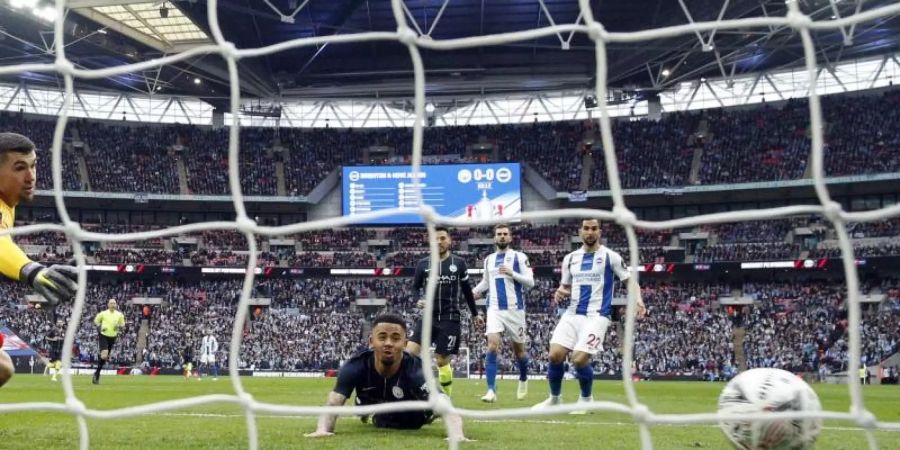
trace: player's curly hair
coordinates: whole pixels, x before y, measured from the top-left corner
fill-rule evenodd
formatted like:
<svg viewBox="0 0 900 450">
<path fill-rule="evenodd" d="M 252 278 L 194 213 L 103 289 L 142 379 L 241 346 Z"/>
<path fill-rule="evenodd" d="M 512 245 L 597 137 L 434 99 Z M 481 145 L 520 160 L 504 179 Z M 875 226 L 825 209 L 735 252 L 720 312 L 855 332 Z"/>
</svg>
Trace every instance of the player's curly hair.
<svg viewBox="0 0 900 450">
<path fill-rule="evenodd" d="M 372 326 L 374 327 L 381 323 L 386 323 L 400 325 L 404 330 L 407 330 L 407 324 L 402 316 L 396 314 L 390 313 L 386 313 L 378 316 L 374 319 Z"/>
</svg>

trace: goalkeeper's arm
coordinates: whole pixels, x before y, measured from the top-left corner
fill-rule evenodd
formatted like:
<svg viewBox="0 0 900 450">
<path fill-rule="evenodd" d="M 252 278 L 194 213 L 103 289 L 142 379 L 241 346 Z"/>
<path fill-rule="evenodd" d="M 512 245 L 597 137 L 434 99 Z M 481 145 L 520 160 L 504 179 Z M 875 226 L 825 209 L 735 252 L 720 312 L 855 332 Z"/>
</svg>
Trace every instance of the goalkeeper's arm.
<svg viewBox="0 0 900 450">
<path fill-rule="evenodd" d="M 54 265 L 49 268 L 30 260 L 24 252 L 14 243 L 9 235 L 0 236 L 0 273 L 11 279 L 20 281 L 32 287 L 51 304 L 55 305 L 62 301 L 68 301 L 73 297 L 77 289 L 77 269 L 71 266 L 63 265 Z"/>
</svg>

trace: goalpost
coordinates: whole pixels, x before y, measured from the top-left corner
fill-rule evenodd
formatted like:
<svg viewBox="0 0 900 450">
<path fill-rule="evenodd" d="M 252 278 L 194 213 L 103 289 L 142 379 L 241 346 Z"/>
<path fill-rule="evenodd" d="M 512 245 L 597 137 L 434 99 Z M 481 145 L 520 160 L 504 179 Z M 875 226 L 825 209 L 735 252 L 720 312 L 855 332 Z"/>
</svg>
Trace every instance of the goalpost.
<svg viewBox="0 0 900 450">
<path fill-rule="evenodd" d="M 469 346 L 461 346 L 459 349 L 459 354 L 457 357 L 461 360 L 465 362 L 465 377 L 467 380 L 471 378 L 471 354 Z"/>
<path fill-rule="evenodd" d="M 217 0 L 207 1 L 210 31 L 215 42 L 157 59 L 96 70 L 77 69 L 67 58 L 63 19 L 55 21 L 54 47 L 57 60 L 52 64 L 23 64 L 0 67 L 0 74 L 14 75 L 28 71 L 58 73 L 64 78 L 65 97 L 52 141 L 53 197 L 63 225 L 42 224 L 0 231 L 0 234 L 22 234 L 49 231 L 64 232 L 71 241 L 78 268 L 78 289 L 63 348 L 65 403 L 6 403 L 0 413 L 15 413 L 21 411 L 53 411 L 73 414 L 78 422 L 80 449 L 88 449 L 90 440 L 85 418 L 120 418 L 216 403 L 240 405 L 245 416 L 249 449 L 258 449 L 256 414 L 297 415 L 337 414 L 346 416 L 428 408 L 439 414 L 455 413 L 467 418 L 490 419 L 554 414 L 585 409 L 617 412 L 631 416 L 639 428 L 640 448 L 652 449 L 651 429 L 653 425 L 715 423 L 724 417 L 760 421 L 795 418 L 839 419 L 853 421 L 865 431 L 870 449 L 877 449 L 874 429 L 900 431 L 900 422 L 880 423 L 865 407 L 858 377 L 849 377 L 850 410 L 842 412 L 749 414 L 727 416 L 719 413 L 659 414 L 652 412 L 638 397 L 631 377 L 637 293 L 633 284 L 629 285 L 623 357 L 622 377 L 627 403 L 596 402 L 586 407 L 580 404 L 561 405 L 537 412 L 524 408 L 488 410 L 459 409 L 443 396 L 432 396 L 431 400 L 355 407 L 286 406 L 257 401 L 245 389 L 238 372 L 239 351 L 255 272 L 247 269 L 230 342 L 229 372 L 234 395 L 210 395 L 109 410 L 88 409 L 75 393 L 70 370 L 71 350 L 85 302 L 86 272 L 82 241 L 117 242 L 161 237 L 208 230 L 236 229 L 248 238 L 249 269 L 257 265 L 255 235 L 274 236 L 337 227 L 388 216 L 400 210 L 386 211 L 275 227 L 258 225 L 248 216 L 240 184 L 238 152 L 239 125 L 229 128 L 228 177 L 237 219 L 233 221 L 206 222 L 140 233 L 112 234 L 85 232 L 68 214 L 63 196 L 61 145 L 69 111 L 72 104 L 74 78 L 95 79 L 150 69 L 206 54 L 220 55 L 226 60 L 230 81 L 230 112 L 238 123 L 241 104 L 237 60 L 304 46 L 371 41 L 395 41 L 407 46 L 413 66 L 415 92 L 412 166 L 415 173 L 421 169 L 423 130 L 425 115 L 425 76 L 420 48 L 438 51 L 508 43 L 569 32 L 586 33 L 595 44 L 596 88 L 604 157 L 613 203 L 613 210 L 565 209 L 522 213 L 522 220 L 592 217 L 615 222 L 626 229 L 631 267 L 638 264 L 638 243 L 634 229 L 666 229 L 704 224 L 780 218 L 800 214 L 819 214 L 833 223 L 839 239 L 848 290 L 849 373 L 858 371 L 860 350 L 860 311 L 859 284 L 852 248 L 845 223 L 875 221 L 900 215 L 900 204 L 865 212 L 846 212 L 832 199 L 824 180 L 822 113 L 818 94 L 815 50 L 811 30 L 836 29 L 900 13 L 900 2 L 834 20 L 817 22 L 801 12 L 796 0 L 788 0 L 788 15 L 695 23 L 635 32 L 608 32 L 594 16 L 588 0 L 578 0 L 584 23 L 553 25 L 537 29 L 466 38 L 439 40 L 417 34 L 407 23 L 400 0 L 390 1 L 398 29 L 394 32 L 368 32 L 296 39 L 260 48 L 238 49 L 224 38 L 218 22 Z M 607 44 L 644 41 L 707 31 L 770 26 L 790 27 L 801 37 L 807 75 L 810 83 L 811 167 L 818 204 L 709 214 L 659 222 L 639 220 L 625 203 L 612 136 L 607 100 Z M 433 297 L 438 265 L 435 224 L 463 225 L 458 221 L 437 215 L 431 207 L 423 206 L 413 211 L 420 214 L 428 229 L 432 266 L 427 283 L 427 299 L 423 319 L 423 361 L 426 368 L 433 364 L 430 350 Z M 66 0 L 56 0 L 56 17 L 65 18 Z M 437 392 L 434 374 L 424 371 L 431 391 Z M 420 186 L 415 176 L 414 190 L 422 206 Z M 479 220 L 474 225 L 494 224 L 497 220 Z M 450 437 L 449 448 L 457 448 L 457 440 Z"/>
</svg>

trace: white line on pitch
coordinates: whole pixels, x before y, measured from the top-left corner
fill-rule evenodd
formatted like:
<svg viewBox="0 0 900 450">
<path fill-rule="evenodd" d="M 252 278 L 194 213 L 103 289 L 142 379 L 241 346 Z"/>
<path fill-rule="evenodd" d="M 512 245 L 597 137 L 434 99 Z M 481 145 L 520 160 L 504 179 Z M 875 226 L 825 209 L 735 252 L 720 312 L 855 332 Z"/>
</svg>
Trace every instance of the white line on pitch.
<svg viewBox="0 0 900 450">
<path fill-rule="evenodd" d="M 636 422 L 597 422 L 575 421 L 551 420 L 525 420 L 499 419 L 497 420 L 470 420 L 474 423 L 514 423 L 533 424 L 566 425 L 594 426 L 598 425 L 617 426 L 636 426 Z M 182 417 L 229 418 L 241 418 L 246 417 L 242 414 L 198 413 L 151 413 L 147 415 Z M 257 418 L 291 419 L 295 420 L 317 420 L 317 416 L 277 415 L 256 415 Z M 712 424 L 656 424 L 655 427 L 686 427 L 690 426 L 718 428 L 718 425 Z M 861 428 L 849 427 L 823 426 L 823 430 L 840 431 L 865 431 Z M 893 430 L 877 430 L 875 431 L 898 432 Z M 353 416 L 343 416 L 348 418 Z"/>
</svg>

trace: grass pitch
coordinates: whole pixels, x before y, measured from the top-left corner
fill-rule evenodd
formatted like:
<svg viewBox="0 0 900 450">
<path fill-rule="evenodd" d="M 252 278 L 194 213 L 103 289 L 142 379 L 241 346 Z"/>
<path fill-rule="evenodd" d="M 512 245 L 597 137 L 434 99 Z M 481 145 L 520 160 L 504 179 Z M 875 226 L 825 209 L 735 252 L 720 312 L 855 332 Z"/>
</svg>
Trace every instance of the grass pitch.
<svg viewBox="0 0 900 450">
<path fill-rule="evenodd" d="M 247 449 L 245 420 L 239 407 L 223 404 L 153 414 L 127 419 L 88 421 L 92 449 Z M 544 416 L 496 421 L 465 420 L 466 435 L 478 442 L 463 443 L 460 448 L 483 449 L 639 449 L 638 429 L 627 415 L 607 413 L 595 413 L 587 416 Z M 279 417 L 262 414 L 257 419 L 261 449 L 321 448 L 326 449 L 446 449 L 444 425 L 439 421 L 418 431 L 379 430 L 352 417 L 339 418 L 335 437 L 313 440 L 301 436 L 315 429 L 316 417 Z M 74 379 L 77 396 L 91 409 L 110 409 L 209 394 L 230 394 L 231 384 L 227 378 L 184 381 L 181 377 L 104 377 L 100 386 L 90 385 L 90 377 L 80 376 Z M 0 449 L 77 449 L 79 435 L 74 418 L 65 413 L 30 413 L 0 414 Z M 639 397 L 656 413 L 714 412 L 721 383 L 675 382 L 644 382 L 637 385 Z M 334 379 L 280 379 L 244 378 L 245 387 L 257 400 L 279 404 L 322 405 Z M 529 397 L 524 401 L 515 401 L 515 381 L 499 381 L 499 403 L 489 405 L 478 401 L 484 390 L 483 381 L 455 380 L 453 401 L 460 406 L 473 409 L 493 409 L 529 406 L 544 399 L 547 392 L 546 381 L 531 380 Z M 655 426 L 651 430 L 656 449 L 728 449 L 728 443 L 716 425 L 699 426 Z M 43 401 L 62 402 L 64 398 L 60 384 L 40 376 L 19 375 L 0 391 L 0 413 L 4 403 Z M 827 421 L 815 448 L 849 450 L 868 448 L 864 433 L 852 423 Z M 866 406 L 880 421 L 900 422 L 900 386 L 864 386 Z M 825 409 L 836 411 L 847 411 L 849 402 L 846 386 L 814 385 Z M 621 382 L 595 382 L 595 399 L 626 403 Z M 880 449 L 900 449 L 900 432 L 875 432 Z M 565 381 L 564 401 L 575 401 L 578 390 L 576 381 Z"/>
</svg>

